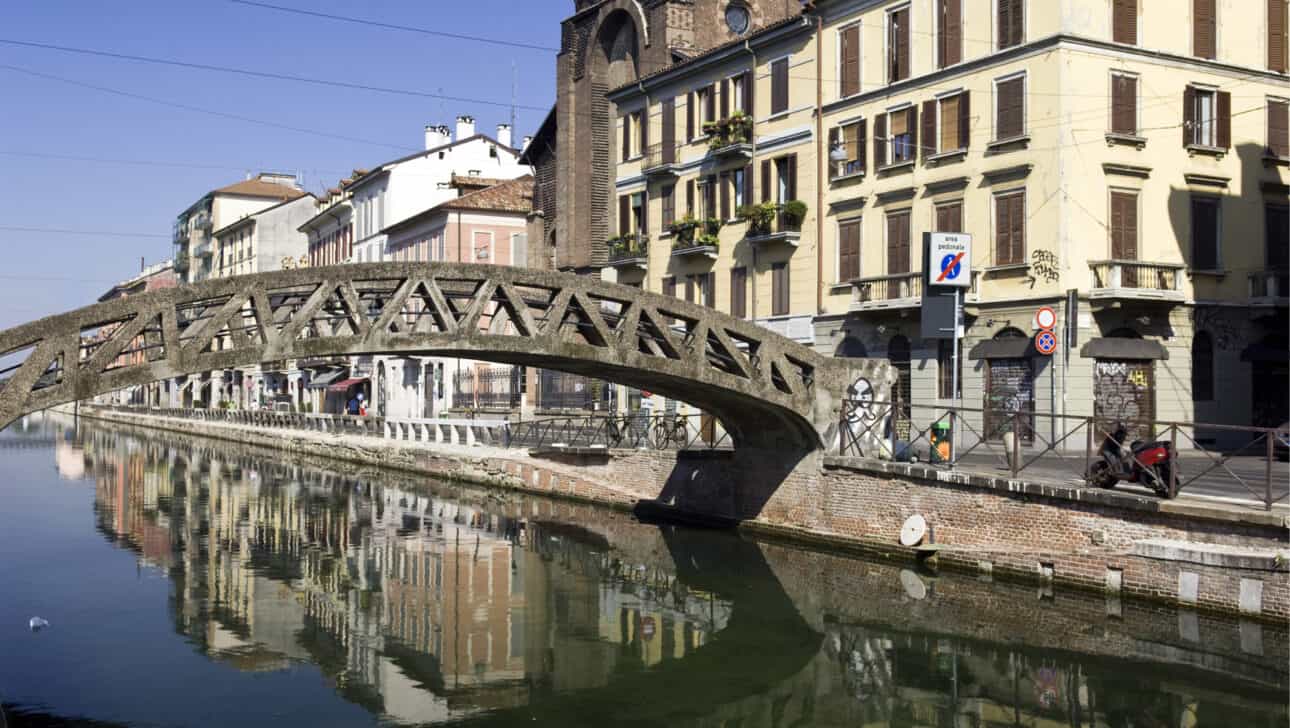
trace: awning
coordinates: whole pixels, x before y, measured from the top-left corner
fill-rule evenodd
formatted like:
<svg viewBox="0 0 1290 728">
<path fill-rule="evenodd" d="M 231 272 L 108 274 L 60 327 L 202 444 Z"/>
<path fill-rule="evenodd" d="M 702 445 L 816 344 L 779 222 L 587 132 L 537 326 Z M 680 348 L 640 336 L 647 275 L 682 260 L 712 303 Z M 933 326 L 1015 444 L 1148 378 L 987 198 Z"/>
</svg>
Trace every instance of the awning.
<svg viewBox="0 0 1290 728">
<path fill-rule="evenodd" d="M 1256 343 L 1245 348 L 1240 355 L 1240 361 L 1247 362 L 1284 363 L 1290 362 L 1290 349 L 1269 344 L 1261 343 Z"/>
<path fill-rule="evenodd" d="M 1093 338 L 1080 349 L 1080 356 L 1086 358 L 1106 359 L 1147 360 L 1165 360 L 1169 359 L 1168 352 L 1160 342 L 1151 340 L 1117 337 Z"/>
<path fill-rule="evenodd" d="M 1028 357 L 1033 350 L 1030 339 L 1022 337 L 1009 337 L 1003 338 L 984 340 L 972 347 L 968 354 L 968 358 L 973 360 L 986 359 L 1016 359 Z"/>
<path fill-rule="evenodd" d="M 328 392 L 344 392 L 354 385 L 365 383 L 369 379 L 364 377 L 365 378 L 351 378 L 332 384 L 328 388 Z"/>
<path fill-rule="evenodd" d="M 336 369 L 330 371 L 324 372 L 313 378 L 307 386 L 309 389 L 323 389 L 345 376 L 347 372 L 343 369 Z"/>
</svg>

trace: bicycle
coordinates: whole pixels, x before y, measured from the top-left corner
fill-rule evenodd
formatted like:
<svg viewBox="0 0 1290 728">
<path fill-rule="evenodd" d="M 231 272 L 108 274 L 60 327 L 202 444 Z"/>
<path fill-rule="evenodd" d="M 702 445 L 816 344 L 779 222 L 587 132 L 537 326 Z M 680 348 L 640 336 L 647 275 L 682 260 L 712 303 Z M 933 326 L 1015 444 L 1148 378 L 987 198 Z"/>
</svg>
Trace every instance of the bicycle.
<svg viewBox="0 0 1290 728">
<path fill-rule="evenodd" d="M 687 445 L 688 435 L 688 430 L 686 418 L 680 415 L 670 417 L 664 416 L 659 418 L 652 428 L 651 435 L 651 443 L 655 449 L 668 449 L 674 443 L 679 449 Z"/>
</svg>

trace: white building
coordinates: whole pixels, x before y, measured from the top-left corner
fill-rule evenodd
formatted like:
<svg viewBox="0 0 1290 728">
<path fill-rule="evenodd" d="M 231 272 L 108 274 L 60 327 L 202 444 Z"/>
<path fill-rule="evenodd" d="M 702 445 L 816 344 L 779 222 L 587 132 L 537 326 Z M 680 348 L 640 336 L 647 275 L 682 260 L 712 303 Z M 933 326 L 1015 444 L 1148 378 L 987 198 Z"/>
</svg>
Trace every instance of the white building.
<svg viewBox="0 0 1290 728">
<path fill-rule="evenodd" d="M 218 230 L 237 220 L 288 200 L 293 200 L 306 194 L 299 188 L 295 176 L 275 173 L 261 173 L 256 177 L 212 190 L 190 206 L 176 218 L 173 238 L 175 246 L 174 267 L 183 282 L 196 282 L 214 276 L 215 241 L 213 231 Z"/>
</svg>

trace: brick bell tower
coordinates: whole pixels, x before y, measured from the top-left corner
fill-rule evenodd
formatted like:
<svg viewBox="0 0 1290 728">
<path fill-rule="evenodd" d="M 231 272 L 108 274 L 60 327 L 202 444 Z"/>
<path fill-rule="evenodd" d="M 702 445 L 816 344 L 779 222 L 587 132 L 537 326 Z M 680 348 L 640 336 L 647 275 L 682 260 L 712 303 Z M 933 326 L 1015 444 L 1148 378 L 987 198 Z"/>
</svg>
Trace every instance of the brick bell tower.
<svg viewBox="0 0 1290 728">
<path fill-rule="evenodd" d="M 562 22 L 561 50 L 557 58 L 557 107 L 543 128 L 545 152 L 530 156 L 540 184 L 548 180 L 537 201 L 542 210 L 541 230 L 543 245 L 536 245 L 531 227 L 530 249 L 543 251 L 531 258 L 531 264 L 584 273 L 595 273 L 608 262 L 605 241 L 610 229 L 614 158 L 611 134 L 617 113 L 606 92 L 720 44 L 735 40 L 758 28 L 801 12 L 802 0 L 575 0 L 575 13 Z"/>
</svg>

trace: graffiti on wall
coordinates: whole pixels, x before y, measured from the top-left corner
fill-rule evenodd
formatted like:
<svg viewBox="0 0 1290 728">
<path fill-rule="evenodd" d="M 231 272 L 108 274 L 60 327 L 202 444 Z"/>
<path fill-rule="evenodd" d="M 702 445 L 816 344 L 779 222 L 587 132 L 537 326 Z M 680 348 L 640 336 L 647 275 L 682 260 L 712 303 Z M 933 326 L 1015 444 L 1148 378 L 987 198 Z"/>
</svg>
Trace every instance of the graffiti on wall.
<svg viewBox="0 0 1290 728">
<path fill-rule="evenodd" d="M 1056 283 L 1059 278 L 1059 262 L 1056 254 L 1048 250 L 1038 249 L 1032 252 L 1032 262 L 1031 266 L 1032 274 L 1032 289 L 1034 280 L 1042 280 L 1047 283 Z"/>
<path fill-rule="evenodd" d="M 1198 306 L 1192 311 L 1193 325 L 1196 331 L 1204 330 L 1209 332 L 1216 347 L 1221 350 L 1233 350 L 1244 346 L 1250 338 L 1247 328 L 1249 318 L 1221 308 Z"/>
</svg>

